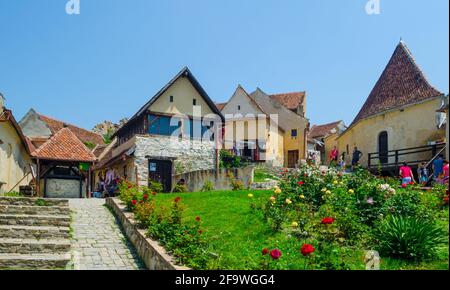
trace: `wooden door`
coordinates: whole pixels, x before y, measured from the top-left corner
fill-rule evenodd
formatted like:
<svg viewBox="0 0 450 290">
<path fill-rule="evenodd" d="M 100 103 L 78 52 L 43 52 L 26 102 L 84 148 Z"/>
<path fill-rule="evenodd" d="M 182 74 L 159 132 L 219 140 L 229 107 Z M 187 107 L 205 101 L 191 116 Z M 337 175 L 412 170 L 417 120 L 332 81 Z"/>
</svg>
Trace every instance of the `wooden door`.
<svg viewBox="0 0 450 290">
<path fill-rule="evenodd" d="M 290 168 L 294 168 L 298 165 L 299 155 L 299 150 L 291 150 L 293 151 L 288 151 L 288 167 Z"/>
<path fill-rule="evenodd" d="M 388 139 L 388 133 L 385 131 L 380 133 L 378 142 L 379 152 L 379 159 L 381 164 L 385 164 L 388 163 Z"/>
<path fill-rule="evenodd" d="M 149 160 L 149 181 L 154 181 L 162 184 L 164 189 L 164 192 L 168 193 L 171 192 L 172 186 L 172 161 L 168 160 Z"/>
</svg>

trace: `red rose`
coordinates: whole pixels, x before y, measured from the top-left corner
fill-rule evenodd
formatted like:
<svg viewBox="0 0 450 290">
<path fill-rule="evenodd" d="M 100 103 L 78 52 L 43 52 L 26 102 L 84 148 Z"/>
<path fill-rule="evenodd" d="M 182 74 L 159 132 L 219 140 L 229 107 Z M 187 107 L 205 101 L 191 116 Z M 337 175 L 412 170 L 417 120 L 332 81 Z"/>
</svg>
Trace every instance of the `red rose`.
<svg viewBox="0 0 450 290">
<path fill-rule="evenodd" d="M 278 249 L 274 249 L 270 252 L 270 257 L 271 255 L 272 259 L 277 260 L 282 256 L 282 254 L 280 250 Z"/>
<path fill-rule="evenodd" d="M 195 219 L 198 223 L 199 222 L 201 221 L 201 218 L 198 216 L 196 216 Z"/>
<path fill-rule="evenodd" d="M 323 224 L 333 224 L 335 220 L 333 219 L 335 218 L 327 217 L 325 218 L 323 218 L 321 222 Z"/>
<path fill-rule="evenodd" d="M 174 203 L 178 203 L 181 199 L 181 197 L 176 197 L 174 201 L 176 202 Z"/>
<path fill-rule="evenodd" d="M 402 187 L 405 188 L 407 187 L 407 184 L 402 184 Z"/>
<path fill-rule="evenodd" d="M 299 181 L 297 184 L 300 186 L 301 186 L 305 183 L 303 181 Z"/>
<path fill-rule="evenodd" d="M 265 248 L 262 250 L 262 255 L 264 256 L 268 254 L 269 254 L 269 249 Z"/>
<path fill-rule="evenodd" d="M 143 197 L 144 200 L 147 200 L 149 198 L 148 194 L 144 194 Z"/>
<path fill-rule="evenodd" d="M 411 182 L 408 184 L 413 185 L 414 185 L 414 182 Z"/>
<path fill-rule="evenodd" d="M 137 204 L 137 200 L 132 200 L 132 204 L 135 205 Z"/>
<path fill-rule="evenodd" d="M 310 244 L 304 244 L 301 248 L 301 252 L 303 256 L 307 256 L 311 254 L 315 251 L 315 248 Z"/>
</svg>

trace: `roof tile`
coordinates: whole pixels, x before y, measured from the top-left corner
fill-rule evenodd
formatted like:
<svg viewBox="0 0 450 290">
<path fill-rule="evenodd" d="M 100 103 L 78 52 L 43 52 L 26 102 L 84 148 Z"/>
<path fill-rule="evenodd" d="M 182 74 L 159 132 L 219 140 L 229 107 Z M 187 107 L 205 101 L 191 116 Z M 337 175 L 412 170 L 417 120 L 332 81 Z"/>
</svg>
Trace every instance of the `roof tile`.
<svg viewBox="0 0 450 290">
<path fill-rule="evenodd" d="M 32 153 L 32 156 L 42 159 L 54 160 L 69 161 L 88 162 L 92 162 L 96 160 L 95 155 L 89 151 L 89 150 L 77 137 L 69 128 L 63 128 L 55 134 L 47 141 Z"/>
</svg>

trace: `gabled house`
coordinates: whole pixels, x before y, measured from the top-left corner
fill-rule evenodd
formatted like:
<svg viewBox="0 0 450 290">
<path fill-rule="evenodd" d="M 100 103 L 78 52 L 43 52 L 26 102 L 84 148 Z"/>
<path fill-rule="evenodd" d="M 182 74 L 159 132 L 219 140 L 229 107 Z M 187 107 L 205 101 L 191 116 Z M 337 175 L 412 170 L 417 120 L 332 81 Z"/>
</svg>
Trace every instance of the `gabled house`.
<svg viewBox="0 0 450 290">
<path fill-rule="evenodd" d="M 29 185 L 33 178 L 32 170 L 33 164 L 30 154 L 33 149 L 33 146 L 30 141 L 26 138 L 14 117 L 12 111 L 4 107 L 4 98 L 0 93 L 0 195 L 13 191 L 18 192 L 19 190 L 19 186 L 25 185 Z"/>
<path fill-rule="evenodd" d="M 218 168 L 218 152 L 221 142 L 223 116 L 188 68 L 184 68 L 158 92 L 112 136 L 117 139 L 115 146 L 107 150 L 96 169 L 96 183 L 111 176 L 125 178 L 142 185 L 148 185 L 151 180 L 163 184 L 165 192 L 169 192 L 173 189 L 172 175 L 195 171 L 214 169 Z"/>
<path fill-rule="evenodd" d="M 222 113 L 225 117 L 226 121 L 224 144 L 225 149 L 232 151 L 234 155 L 239 156 L 251 162 L 266 162 L 278 166 L 283 166 L 284 162 L 283 147 L 283 142 L 284 130 L 278 125 L 277 120 L 271 120 L 270 114 L 266 113 L 260 105 L 247 93 L 243 87 L 239 85 L 233 95 L 227 103 L 222 106 Z"/>
<path fill-rule="evenodd" d="M 334 122 L 320 125 L 313 125 L 310 129 L 308 135 L 308 141 L 310 145 L 309 149 L 315 151 L 320 152 L 320 159 L 323 164 L 327 163 L 328 157 L 330 152 L 337 144 L 336 140 L 337 136 L 345 130 L 345 124 L 342 120 Z"/>
<path fill-rule="evenodd" d="M 226 150 L 232 148 L 235 154 L 245 157 L 253 162 L 264 162 L 276 166 L 281 166 L 293 168 L 299 164 L 300 160 L 306 158 L 306 135 L 309 122 L 304 116 L 305 112 L 305 92 L 269 95 L 258 89 L 250 95 L 239 85 L 234 94 L 226 104 L 219 104 L 226 118 L 225 143 Z M 241 131 L 240 135 L 235 134 Z"/>
<path fill-rule="evenodd" d="M 33 145 L 35 149 L 31 152 L 31 156 L 36 166 L 36 190 L 39 195 L 50 198 L 73 198 L 88 197 L 91 191 L 91 170 L 97 159 L 94 153 L 95 149 L 105 145 L 102 136 L 87 130 L 47 116 L 42 115 L 31 109 L 22 119 L 19 123 L 22 130 Z"/>
<path fill-rule="evenodd" d="M 354 145 L 365 154 L 359 163 L 363 166 L 387 166 L 396 165 L 403 161 L 413 162 L 429 161 L 437 151 L 431 147 L 430 151 L 413 153 L 405 149 L 430 145 L 441 142 L 445 137 L 444 129 L 438 127 L 439 123 L 436 111 L 440 108 L 444 98 L 444 94 L 431 85 L 418 65 L 405 43 L 401 41 L 397 46 L 392 56 L 366 101 L 349 127 L 336 138 L 340 152 L 346 152 L 348 157 L 347 163 L 351 163 L 351 155 Z M 423 151 L 428 149 L 424 148 L 416 151 Z M 371 157 L 375 156 L 375 159 L 369 158 L 369 153 Z"/>
</svg>

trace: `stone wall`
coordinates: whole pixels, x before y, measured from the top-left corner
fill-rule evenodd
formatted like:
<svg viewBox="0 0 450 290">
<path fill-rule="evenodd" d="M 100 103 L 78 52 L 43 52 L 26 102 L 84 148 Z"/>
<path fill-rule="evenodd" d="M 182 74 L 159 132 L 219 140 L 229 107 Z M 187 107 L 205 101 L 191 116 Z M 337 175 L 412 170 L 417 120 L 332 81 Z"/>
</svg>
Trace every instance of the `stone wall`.
<svg viewBox="0 0 450 290">
<path fill-rule="evenodd" d="M 215 190 L 231 190 L 230 176 L 233 176 L 237 179 L 243 182 L 245 188 L 250 188 L 253 182 L 253 175 L 254 167 L 246 167 L 248 168 L 228 169 L 220 169 L 216 174 L 216 170 L 201 170 L 183 174 L 173 175 L 172 181 L 173 187 L 182 180 L 184 180 L 190 192 L 197 192 L 201 190 L 204 184 L 208 181 L 212 182 Z"/>
<path fill-rule="evenodd" d="M 137 253 L 144 262 L 149 270 L 189 270 L 189 268 L 176 265 L 173 258 L 166 252 L 164 248 L 157 243 L 157 242 L 146 237 L 144 229 L 140 229 L 137 227 L 137 223 L 134 219 L 134 214 L 126 211 L 125 206 L 118 198 L 109 198 L 105 200 L 107 205 L 110 208 L 118 219 L 127 237 L 135 248 Z"/>
<path fill-rule="evenodd" d="M 162 158 L 166 159 L 169 158 L 174 159 L 174 163 L 173 174 L 196 171 L 214 169 L 216 162 L 216 151 L 214 142 L 206 141 L 184 139 L 180 141 L 178 138 L 151 135 L 149 136 L 136 136 L 135 145 L 136 145 L 135 154 L 135 164 L 137 167 L 139 181 L 140 185 L 148 185 L 148 157 L 157 159 Z M 181 169 L 184 172 L 176 172 Z"/>
</svg>

